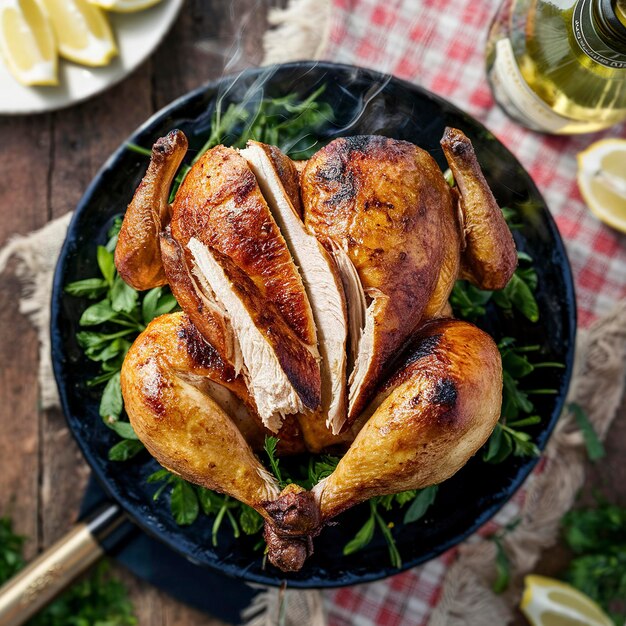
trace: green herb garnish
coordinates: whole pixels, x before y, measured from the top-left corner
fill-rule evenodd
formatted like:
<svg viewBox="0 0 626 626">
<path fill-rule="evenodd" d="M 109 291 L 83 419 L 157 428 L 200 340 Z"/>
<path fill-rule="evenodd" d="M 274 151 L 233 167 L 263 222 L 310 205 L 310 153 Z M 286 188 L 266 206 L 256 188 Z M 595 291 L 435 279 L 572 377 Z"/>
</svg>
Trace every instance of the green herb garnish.
<svg viewBox="0 0 626 626">
<path fill-rule="evenodd" d="M 564 579 L 597 602 L 611 617 L 616 624 L 623 624 L 626 619 L 626 508 L 600 501 L 597 507 L 572 510 L 565 515 L 562 522 L 565 542 L 576 555 L 564 573 Z"/>
</svg>

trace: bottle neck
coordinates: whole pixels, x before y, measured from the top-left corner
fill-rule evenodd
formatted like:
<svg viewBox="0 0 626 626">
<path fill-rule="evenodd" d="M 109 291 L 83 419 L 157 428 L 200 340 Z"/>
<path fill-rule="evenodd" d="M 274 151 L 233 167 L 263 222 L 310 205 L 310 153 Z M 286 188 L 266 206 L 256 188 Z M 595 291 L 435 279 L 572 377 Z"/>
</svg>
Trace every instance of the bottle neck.
<svg viewBox="0 0 626 626">
<path fill-rule="evenodd" d="M 626 56 L 626 0 L 595 0 L 593 4 L 592 17 L 593 22 L 599 36 L 608 46 L 616 52 Z"/>
<path fill-rule="evenodd" d="M 620 72 L 626 70 L 626 27 L 619 19 L 617 13 L 617 0 L 577 0 L 572 17 L 572 28 L 573 34 L 582 52 L 598 64 Z M 622 8 L 626 0 L 620 0 Z"/>
</svg>

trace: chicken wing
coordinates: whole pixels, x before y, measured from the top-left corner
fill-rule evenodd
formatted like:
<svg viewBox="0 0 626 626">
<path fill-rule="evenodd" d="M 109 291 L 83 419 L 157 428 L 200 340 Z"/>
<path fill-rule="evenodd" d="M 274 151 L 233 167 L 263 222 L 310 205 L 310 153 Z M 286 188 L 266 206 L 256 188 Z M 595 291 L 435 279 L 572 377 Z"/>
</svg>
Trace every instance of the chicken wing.
<svg viewBox="0 0 626 626">
<path fill-rule="evenodd" d="M 481 289 L 493 290 L 505 288 L 517 266 L 517 257 L 515 243 L 501 211 L 485 179 L 470 141 L 460 130 L 447 127 L 440 142 L 460 193 L 464 236 L 466 245 L 462 257 L 461 278 L 466 278 Z"/>
<path fill-rule="evenodd" d="M 180 130 L 173 130 L 166 137 L 158 139 L 153 146 L 150 164 L 126 211 L 120 232 L 115 254 L 115 264 L 121 277 L 136 290 L 143 290 L 166 284 L 167 280 L 162 264 L 159 240 L 159 235 L 169 222 L 170 216 L 170 208 L 168 202 L 171 184 L 189 145 L 185 136 Z"/>
</svg>

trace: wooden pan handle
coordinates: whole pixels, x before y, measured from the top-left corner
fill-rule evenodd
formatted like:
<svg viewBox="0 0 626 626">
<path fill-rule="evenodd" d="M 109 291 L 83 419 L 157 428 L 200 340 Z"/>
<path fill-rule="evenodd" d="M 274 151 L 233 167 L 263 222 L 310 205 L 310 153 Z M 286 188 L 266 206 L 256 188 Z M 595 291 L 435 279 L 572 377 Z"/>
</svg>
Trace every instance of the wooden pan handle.
<svg viewBox="0 0 626 626">
<path fill-rule="evenodd" d="M 120 525 L 125 519 L 125 515 L 117 504 L 108 504 L 86 520 L 79 523 L 66 535 L 30 563 L 13 578 L 0 588 L 0 626 L 20 626 L 46 605 L 75 579 L 99 559 L 105 553 L 100 542 Z"/>
</svg>

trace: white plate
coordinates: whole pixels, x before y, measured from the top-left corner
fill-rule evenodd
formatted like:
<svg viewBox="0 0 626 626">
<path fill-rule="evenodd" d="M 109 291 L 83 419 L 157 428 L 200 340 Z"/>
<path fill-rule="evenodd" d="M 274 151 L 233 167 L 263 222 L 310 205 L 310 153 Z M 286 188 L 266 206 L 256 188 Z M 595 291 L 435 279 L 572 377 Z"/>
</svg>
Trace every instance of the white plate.
<svg viewBox="0 0 626 626">
<path fill-rule="evenodd" d="M 66 107 L 86 99 L 106 89 L 123 79 L 148 57 L 162 40 L 174 21 L 184 0 L 162 0 L 156 6 L 134 13 L 109 13 L 110 19 L 120 54 L 108 66 L 97 68 L 89 68 L 62 60 L 59 65 L 59 86 L 51 87 L 26 87 L 17 82 L 10 74 L 0 58 L 0 114 L 20 114 L 46 112 Z"/>
</svg>

